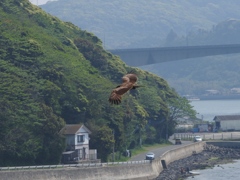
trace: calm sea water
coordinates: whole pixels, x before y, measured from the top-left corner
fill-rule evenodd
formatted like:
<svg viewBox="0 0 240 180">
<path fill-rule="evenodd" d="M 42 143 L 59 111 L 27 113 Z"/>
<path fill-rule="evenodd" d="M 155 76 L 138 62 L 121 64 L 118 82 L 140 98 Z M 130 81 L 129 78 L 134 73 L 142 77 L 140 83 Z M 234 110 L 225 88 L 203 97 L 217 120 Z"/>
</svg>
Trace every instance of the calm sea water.
<svg viewBox="0 0 240 180">
<path fill-rule="evenodd" d="M 218 115 L 240 115 L 240 101 L 239 99 L 237 100 L 202 100 L 192 101 L 191 104 L 197 112 L 198 112 L 197 117 L 204 120 L 212 121 L 215 116 Z"/>
<path fill-rule="evenodd" d="M 217 166 L 216 166 L 212 169 L 198 170 L 194 170 L 196 171 L 200 173 L 200 174 L 193 177 L 188 177 L 187 180 L 223 180 L 239 180 L 240 178 L 240 160 L 237 160 L 233 163 L 225 164 Z"/>
<path fill-rule="evenodd" d="M 218 115 L 240 115 L 240 100 L 200 100 L 198 101 L 192 101 L 191 104 L 198 113 L 197 117 L 204 120 L 212 121 L 215 116 Z M 236 160 L 235 163 L 231 163 L 218 166 L 220 167 L 215 166 L 213 169 L 199 170 L 195 170 L 201 173 L 199 175 L 193 177 L 195 178 L 189 177 L 188 180 L 192 179 L 197 180 L 240 180 L 240 160 Z"/>
</svg>

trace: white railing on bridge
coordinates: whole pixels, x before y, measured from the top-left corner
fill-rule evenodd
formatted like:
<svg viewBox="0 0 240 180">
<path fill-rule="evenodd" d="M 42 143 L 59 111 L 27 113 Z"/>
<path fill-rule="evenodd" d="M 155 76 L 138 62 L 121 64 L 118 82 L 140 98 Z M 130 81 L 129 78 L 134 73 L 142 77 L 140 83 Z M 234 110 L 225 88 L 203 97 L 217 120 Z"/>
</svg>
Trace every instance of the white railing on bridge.
<svg viewBox="0 0 240 180">
<path fill-rule="evenodd" d="M 55 165 L 50 165 L 32 166 L 25 166 L 7 167 L 0 167 L 0 171 L 13 170 L 26 170 L 43 169 L 48 169 L 65 168 L 78 168 L 95 167 L 109 166 L 118 165 L 124 165 L 141 164 L 149 163 L 152 161 L 148 160 L 143 160 L 139 161 L 135 161 L 119 162 L 115 162 L 97 163 L 89 163 L 73 164 Z"/>
</svg>

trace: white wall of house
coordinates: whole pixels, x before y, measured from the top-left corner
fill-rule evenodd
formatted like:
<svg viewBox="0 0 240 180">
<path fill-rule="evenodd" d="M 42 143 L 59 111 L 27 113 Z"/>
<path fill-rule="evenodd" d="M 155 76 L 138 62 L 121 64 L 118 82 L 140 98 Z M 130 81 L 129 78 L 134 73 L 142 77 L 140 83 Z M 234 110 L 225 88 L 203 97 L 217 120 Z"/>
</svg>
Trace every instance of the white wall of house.
<svg viewBox="0 0 240 180">
<path fill-rule="evenodd" d="M 225 131 L 228 130 L 240 130 L 240 120 L 223 120 L 220 122 L 221 126 L 221 130 Z"/>
<path fill-rule="evenodd" d="M 89 139 L 90 141 L 89 134 L 92 132 L 85 126 L 80 124 L 78 125 L 66 125 L 66 127 L 62 129 L 62 132 L 65 134 L 66 138 L 66 143 L 67 147 L 66 150 L 69 151 L 76 151 L 73 153 L 78 153 L 76 154 L 77 156 L 75 157 L 79 159 L 77 160 L 95 160 L 97 157 L 97 151 L 95 150 L 90 150 L 89 147 Z"/>
<path fill-rule="evenodd" d="M 81 145 L 81 146 L 85 145 L 89 145 L 89 135 L 87 131 L 83 128 L 79 128 L 81 129 L 76 133 L 75 140 L 75 145 L 77 146 Z M 79 141 L 79 136 L 83 136 L 83 137 L 82 141 Z"/>
<path fill-rule="evenodd" d="M 66 134 L 66 141 L 67 149 L 70 150 L 76 150 L 78 155 L 79 160 L 81 159 L 86 160 L 84 159 L 89 159 L 90 155 L 89 148 L 89 142 L 90 138 L 89 137 L 89 133 L 91 133 L 85 126 L 81 126 L 81 128 L 76 132 L 73 133 L 75 134 Z"/>
<path fill-rule="evenodd" d="M 89 157 L 89 135 L 88 131 L 84 128 L 83 127 L 78 130 L 78 131 L 75 135 L 75 149 L 79 150 L 78 151 L 78 154 L 81 159 L 88 159 Z M 80 137 L 81 136 L 83 137 Z"/>
</svg>

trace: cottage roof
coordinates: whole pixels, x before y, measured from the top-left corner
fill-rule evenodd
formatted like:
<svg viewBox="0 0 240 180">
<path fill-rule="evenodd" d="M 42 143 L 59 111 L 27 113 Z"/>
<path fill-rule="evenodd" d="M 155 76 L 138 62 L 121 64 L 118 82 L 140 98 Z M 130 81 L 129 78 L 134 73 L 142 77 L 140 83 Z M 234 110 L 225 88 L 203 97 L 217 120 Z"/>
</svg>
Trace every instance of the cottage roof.
<svg viewBox="0 0 240 180">
<path fill-rule="evenodd" d="M 213 120 L 217 121 L 226 120 L 240 120 L 240 115 L 218 115 L 220 116 L 215 116 Z"/>
<path fill-rule="evenodd" d="M 69 134 L 69 135 L 71 134 L 75 134 L 80 130 L 78 129 L 82 128 L 88 132 L 88 133 L 92 133 L 91 132 L 85 125 L 81 124 L 66 124 L 65 126 L 60 132 L 66 135 Z"/>
</svg>

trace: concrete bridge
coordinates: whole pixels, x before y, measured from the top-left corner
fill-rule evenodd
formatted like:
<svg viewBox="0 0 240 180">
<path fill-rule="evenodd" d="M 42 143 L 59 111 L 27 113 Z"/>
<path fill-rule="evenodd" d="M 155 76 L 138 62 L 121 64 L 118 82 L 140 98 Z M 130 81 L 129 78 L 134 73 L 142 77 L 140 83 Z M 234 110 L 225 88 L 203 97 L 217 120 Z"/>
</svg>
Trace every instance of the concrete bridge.
<svg viewBox="0 0 240 180">
<path fill-rule="evenodd" d="M 112 54 L 120 56 L 120 57 L 127 65 L 132 66 L 140 66 L 159 63 L 170 61 L 182 60 L 185 59 L 201 57 L 210 56 L 229 54 L 240 53 L 240 44 L 227 44 L 225 45 L 214 45 L 192 46 L 170 47 L 145 48 L 129 49 L 117 49 L 109 50 Z"/>
</svg>

